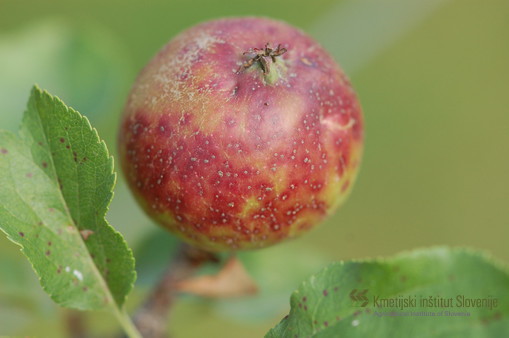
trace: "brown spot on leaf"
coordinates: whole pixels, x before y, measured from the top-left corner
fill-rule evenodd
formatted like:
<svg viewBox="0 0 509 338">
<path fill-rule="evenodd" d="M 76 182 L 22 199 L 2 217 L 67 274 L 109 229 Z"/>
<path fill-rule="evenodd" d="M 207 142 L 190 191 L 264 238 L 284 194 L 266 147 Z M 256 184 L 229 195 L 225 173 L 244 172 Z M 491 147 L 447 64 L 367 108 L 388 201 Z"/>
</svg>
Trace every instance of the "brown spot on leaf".
<svg viewBox="0 0 509 338">
<path fill-rule="evenodd" d="M 48 163 L 44 161 L 42 163 L 43 168 L 47 168 L 48 167 Z"/>
<path fill-rule="evenodd" d="M 50 252 L 52 251 L 48 250 L 45 252 L 46 256 L 48 256 L 52 253 Z"/>
<path fill-rule="evenodd" d="M 2 154 L 7 154 L 8 152 L 8 150 L 4 148 L 1 148 L 0 151 Z"/>
<path fill-rule="evenodd" d="M 326 296 L 328 296 L 328 292 L 325 288 L 323 291 L 323 295 Z"/>
<path fill-rule="evenodd" d="M 27 173 L 26 176 L 28 178 L 32 178 L 33 176 L 33 174 L 31 173 Z"/>
<path fill-rule="evenodd" d="M 19 232 L 19 235 L 22 237 L 26 236 L 25 235 L 23 232 Z"/>
<path fill-rule="evenodd" d="M 60 138 L 60 142 L 63 143 L 65 142 L 65 139 L 64 138 Z"/>
<path fill-rule="evenodd" d="M 62 270 L 62 267 L 60 266 L 58 266 L 57 271 L 58 274 L 60 274 Z"/>
<path fill-rule="evenodd" d="M 80 233 L 83 239 L 86 240 L 87 240 L 90 235 L 94 234 L 94 231 L 87 229 L 83 229 L 85 230 L 80 230 Z"/>
<path fill-rule="evenodd" d="M 50 241 L 48 241 L 47 245 L 50 246 L 52 246 L 52 242 Z"/>
</svg>

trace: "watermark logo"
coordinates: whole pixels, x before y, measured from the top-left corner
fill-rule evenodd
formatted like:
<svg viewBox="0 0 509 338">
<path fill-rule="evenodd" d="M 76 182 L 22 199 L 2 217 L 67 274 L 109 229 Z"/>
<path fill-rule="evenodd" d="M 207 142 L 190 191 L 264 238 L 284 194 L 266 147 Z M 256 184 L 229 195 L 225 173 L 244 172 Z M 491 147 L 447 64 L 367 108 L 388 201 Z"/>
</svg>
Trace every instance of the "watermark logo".
<svg viewBox="0 0 509 338">
<path fill-rule="evenodd" d="M 368 289 L 361 290 L 355 289 L 353 289 L 350 293 L 349 295 L 351 300 L 354 301 L 356 306 L 365 307 L 369 302 L 369 301 L 366 295 L 368 291 Z"/>
</svg>

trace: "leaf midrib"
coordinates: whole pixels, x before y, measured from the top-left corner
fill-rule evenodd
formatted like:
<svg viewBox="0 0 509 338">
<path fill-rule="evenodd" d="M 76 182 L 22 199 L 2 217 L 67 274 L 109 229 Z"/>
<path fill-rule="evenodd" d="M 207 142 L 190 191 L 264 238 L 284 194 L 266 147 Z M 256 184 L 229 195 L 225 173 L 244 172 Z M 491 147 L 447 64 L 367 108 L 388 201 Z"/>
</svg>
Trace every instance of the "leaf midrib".
<svg viewBox="0 0 509 338">
<path fill-rule="evenodd" d="M 76 234 L 79 238 L 80 243 L 86 248 L 87 255 L 86 256 L 90 265 L 92 265 L 92 269 L 98 278 L 101 285 L 104 290 L 107 297 L 108 304 L 114 304 L 116 309 L 118 310 L 120 306 L 116 302 L 107 283 L 90 255 L 90 251 L 80 233 L 79 228 L 72 217 L 66 201 L 63 195 L 63 193 L 58 184 L 58 176 L 52 152 L 53 148 L 48 140 L 45 128 L 40 115 L 39 104 L 34 101 L 38 125 L 41 128 L 45 143 L 49 149 L 49 156 L 51 163 L 53 172 L 55 176 L 56 182 L 50 178 L 51 182 L 56 183 L 56 190 L 58 191 L 58 195 L 64 207 L 67 217 L 77 230 Z M 57 101 L 68 113 L 70 108 L 66 106 L 59 100 Z M 37 99 L 43 98 L 44 92 L 38 91 L 39 94 Z M 32 156 L 31 161 L 37 166 Z M 55 101 L 56 99 L 51 97 L 50 100 Z M 31 147 L 29 147 L 30 153 L 31 155 Z"/>
</svg>

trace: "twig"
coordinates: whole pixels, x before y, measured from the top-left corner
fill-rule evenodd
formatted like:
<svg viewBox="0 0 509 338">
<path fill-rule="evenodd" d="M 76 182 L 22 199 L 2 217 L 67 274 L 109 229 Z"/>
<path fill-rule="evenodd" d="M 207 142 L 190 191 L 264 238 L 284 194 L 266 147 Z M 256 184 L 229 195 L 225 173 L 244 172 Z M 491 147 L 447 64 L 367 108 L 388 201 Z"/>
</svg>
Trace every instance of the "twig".
<svg viewBox="0 0 509 338">
<path fill-rule="evenodd" d="M 84 317 L 84 313 L 76 310 L 67 309 L 65 312 L 65 320 L 69 337 L 76 338 L 83 338 L 87 337 L 87 329 L 85 323 Z"/>
<path fill-rule="evenodd" d="M 134 317 L 134 322 L 143 337 L 148 338 L 156 338 L 169 337 L 166 331 L 167 325 L 167 319 L 173 302 L 178 292 L 176 285 L 183 280 L 192 276 L 199 266 L 210 261 L 217 262 L 218 258 L 213 254 L 196 248 L 186 244 L 181 244 L 180 248 L 160 280 L 144 304 Z"/>
</svg>

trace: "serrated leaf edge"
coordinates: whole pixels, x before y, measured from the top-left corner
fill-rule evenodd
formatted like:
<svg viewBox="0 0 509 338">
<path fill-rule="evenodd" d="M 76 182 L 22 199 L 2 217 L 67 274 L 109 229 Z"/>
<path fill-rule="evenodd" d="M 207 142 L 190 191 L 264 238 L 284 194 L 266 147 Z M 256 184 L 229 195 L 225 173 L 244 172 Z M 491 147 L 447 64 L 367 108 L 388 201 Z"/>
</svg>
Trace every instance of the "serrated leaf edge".
<svg viewBox="0 0 509 338">
<path fill-rule="evenodd" d="M 417 256 L 435 254 L 441 251 L 446 251 L 451 254 L 466 254 L 481 259 L 490 264 L 495 268 L 509 276 L 509 266 L 486 251 L 467 247 L 431 246 L 433 247 L 422 247 L 410 250 L 402 251 L 394 255 L 386 257 L 381 257 L 356 259 L 352 259 L 347 261 L 343 260 L 336 262 L 329 263 L 329 264 L 310 276 L 300 283 L 296 290 L 293 291 L 290 297 L 290 311 L 288 315 L 289 316 L 294 308 L 292 305 L 292 300 L 299 297 L 299 290 L 307 284 L 312 284 L 312 281 L 319 275 L 326 273 L 328 270 L 337 266 L 343 266 L 348 263 L 363 264 L 367 263 L 370 264 L 382 264 L 413 256 Z M 273 331 L 283 322 L 281 321 L 270 329 L 264 337 L 269 338 L 273 338 Z M 316 334 L 318 331 L 313 330 L 312 335 Z M 334 326 L 332 325 L 327 328 L 330 329 Z"/>
<path fill-rule="evenodd" d="M 103 286 L 107 291 L 109 302 L 115 303 L 120 309 L 123 305 L 128 295 L 133 288 L 137 276 L 134 268 L 135 264 L 135 259 L 131 249 L 119 231 L 118 231 L 107 221 L 106 216 L 114 196 L 114 188 L 117 182 L 117 175 L 114 169 L 114 158 L 110 153 L 105 141 L 99 136 L 97 129 L 92 126 L 89 120 L 86 116 L 81 114 L 76 110 L 66 104 L 58 97 L 51 94 L 47 91 L 41 89 L 37 84 L 32 87 L 30 100 L 34 93 L 41 96 L 45 96 L 54 102 L 63 106 L 67 112 L 78 115 L 82 119 L 85 121 L 86 125 L 89 129 L 99 141 L 100 146 L 102 146 L 105 151 L 108 158 L 109 174 L 113 175 L 113 181 L 111 195 L 105 209 L 105 213 L 103 217 L 106 226 L 113 232 L 114 236 L 118 238 L 126 251 L 127 251 L 129 259 L 131 259 L 133 263 L 133 278 L 129 288 L 122 300 L 121 304 L 117 304 L 110 290 L 108 285 L 103 276 L 99 271 L 94 261 L 87 250 L 87 257 L 91 262 L 93 266 L 93 269 L 98 276 Z M 73 222 L 74 227 L 78 229 L 78 227 L 73 220 L 64 197 L 63 197 L 61 189 L 58 188 L 59 194 L 64 205 L 69 219 Z M 86 248 L 86 244 L 81 236 L 79 236 L 81 241 Z M 52 155 L 51 159 L 54 169 L 55 167 Z M 38 276 L 40 281 L 40 276 Z"/>
<path fill-rule="evenodd" d="M 108 158 L 109 171 L 113 176 L 113 182 L 111 196 L 106 206 L 104 217 L 105 226 L 109 227 L 113 234 L 119 241 L 127 253 L 128 258 L 133 262 L 133 277 L 128 289 L 122 299 L 120 305 L 116 302 L 107 283 L 97 267 L 88 250 L 87 251 L 87 259 L 91 262 L 93 271 L 99 276 L 99 280 L 108 298 L 108 304 L 115 304 L 115 312 L 119 312 L 125 303 L 127 297 L 132 290 L 134 286 L 137 275 L 134 268 L 135 264 L 135 259 L 131 249 L 119 231 L 118 231 L 107 221 L 106 216 L 114 196 L 114 190 L 117 180 L 117 175 L 114 169 L 114 158 L 111 156 L 106 144 L 100 137 L 96 128 L 92 126 L 88 118 L 66 104 L 59 98 L 42 89 L 37 84 L 33 86 L 29 99 L 29 103 L 37 95 L 41 97 L 45 96 L 55 103 L 63 106 L 67 112 L 77 115 L 85 121 L 87 127 L 93 132 L 95 137 L 99 140 L 99 143 L 104 149 Z M 33 263 L 29 256 L 24 253 L 24 246 L 19 242 L 13 238 L 5 231 L 0 226 L 0 229 L 10 241 L 19 246 L 20 250 L 29 262 L 38 279 L 39 283 L 44 291 L 49 295 L 51 299 L 57 303 L 53 293 L 50 293 L 46 286 L 41 282 L 42 278 L 37 272 Z M 68 218 L 76 229 L 78 228 L 71 215 L 64 197 L 63 197 L 61 189 L 57 187 L 61 201 L 65 208 Z M 7 131 L 2 131 L 17 139 L 21 140 L 20 134 Z M 80 310 L 89 310 L 85 307 L 73 306 L 73 308 Z M 86 244 L 81 236 L 79 236 L 82 243 L 86 248 Z M 55 169 L 53 156 L 49 156 Z M 46 133 L 43 133 L 46 143 L 49 145 L 46 138 Z M 39 113 L 36 114 L 41 119 Z"/>
</svg>

